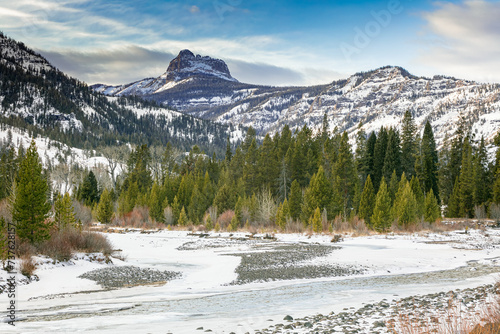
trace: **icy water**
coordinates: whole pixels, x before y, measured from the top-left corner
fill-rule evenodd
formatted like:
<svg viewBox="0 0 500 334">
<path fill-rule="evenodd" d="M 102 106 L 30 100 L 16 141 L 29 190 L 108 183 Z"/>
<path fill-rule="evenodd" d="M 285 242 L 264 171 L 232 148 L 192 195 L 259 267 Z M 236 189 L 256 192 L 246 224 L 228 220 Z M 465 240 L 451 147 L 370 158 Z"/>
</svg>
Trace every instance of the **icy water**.
<svg viewBox="0 0 500 334">
<path fill-rule="evenodd" d="M 342 262 L 362 263 L 387 253 L 392 254 L 396 264 L 388 270 L 375 270 L 363 275 L 312 280 L 300 280 L 251 284 L 238 286 L 229 286 L 217 284 L 205 286 L 200 283 L 204 272 L 213 263 L 228 261 L 221 251 L 205 250 L 199 254 L 206 255 L 206 262 L 193 259 L 185 254 L 198 254 L 196 250 L 189 253 L 178 253 L 176 259 L 155 256 L 146 249 L 132 254 L 128 262 L 139 264 L 146 264 L 150 267 L 186 270 L 184 286 L 182 281 L 169 283 L 163 287 L 140 287 L 98 292 L 62 295 L 51 299 L 43 300 L 22 312 L 27 320 L 17 324 L 21 333 L 58 332 L 141 333 L 197 333 L 209 329 L 216 333 L 246 333 L 282 321 L 283 317 L 289 314 L 296 317 L 321 313 L 338 312 L 346 308 L 359 308 L 365 303 L 377 302 L 383 299 L 391 300 L 410 296 L 470 287 L 493 282 L 493 277 L 500 271 L 500 267 L 495 265 L 500 254 L 496 251 L 468 251 L 452 248 L 445 245 L 413 245 L 407 250 L 408 254 L 402 257 L 401 245 L 378 243 L 370 244 L 354 243 L 344 245 L 341 250 L 333 252 L 328 261 L 335 261 L 335 256 L 342 256 Z M 405 273 L 406 266 L 416 269 L 420 264 L 424 267 L 417 273 Z M 381 263 L 375 263 L 376 268 L 386 268 L 389 259 L 385 258 Z M 438 250 L 444 254 L 441 267 L 447 269 L 439 269 Z M 237 245 L 230 250 L 248 251 L 248 248 Z M 352 260 L 345 260 L 345 254 L 352 254 Z M 394 268 L 399 269 L 402 273 L 390 273 Z M 230 270 L 234 261 L 227 264 Z M 462 259 L 450 264 L 457 257 Z M 207 274 L 207 279 L 213 277 Z"/>
</svg>

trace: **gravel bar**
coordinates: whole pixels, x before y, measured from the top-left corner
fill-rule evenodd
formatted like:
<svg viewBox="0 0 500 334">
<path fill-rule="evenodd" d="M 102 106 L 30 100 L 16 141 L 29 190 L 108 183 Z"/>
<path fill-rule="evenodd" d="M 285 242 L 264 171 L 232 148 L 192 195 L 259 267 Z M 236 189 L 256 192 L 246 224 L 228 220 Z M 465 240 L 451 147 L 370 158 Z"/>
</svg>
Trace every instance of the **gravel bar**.
<svg viewBox="0 0 500 334">
<path fill-rule="evenodd" d="M 114 267 L 109 267 L 101 269 L 97 269 L 83 274 L 77 277 L 95 281 L 103 287 L 106 288 L 116 288 L 129 287 L 141 285 L 157 284 L 166 283 L 166 282 L 180 277 L 181 273 L 180 272 L 166 271 L 162 271 L 146 268 L 141 268 L 134 266 L 116 266 Z"/>
</svg>

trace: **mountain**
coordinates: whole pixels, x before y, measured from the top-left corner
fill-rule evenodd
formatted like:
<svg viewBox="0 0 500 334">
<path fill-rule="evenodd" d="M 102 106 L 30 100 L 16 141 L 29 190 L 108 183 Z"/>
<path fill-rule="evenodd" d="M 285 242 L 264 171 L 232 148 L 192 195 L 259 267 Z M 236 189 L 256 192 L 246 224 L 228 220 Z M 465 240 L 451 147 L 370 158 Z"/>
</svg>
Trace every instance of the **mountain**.
<svg viewBox="0 0 500 334">
<path fill-rule="evenodd" d="M 447 136 L 453 135 L 459 121 L 463 119 L 477 136 L 484 135 L 488 140 L 493 137 L 500 125 L 500 86 L 496 84 L 485 84 L 443 76 L 428 78 L 414 76 L 401 67 L 387 66 L 371 71 L 354 74 L 348 78 L 325 85 L 306 87 L 274 87 L 245 84 L 229 79 L 229 71 L 225 72 L 226 77 L 209 75 L 196 70 L 191 71 L 201 59 L 211 59 L 207 57 L 194 56 L 191 52 L 184 50 L 172 61 L 163 75 L 155 79 L 146 79 L 132 84 L 114 87 L 101 85 L 92 86 L 96 90 L 113 96 L 138 95 L 161 104 L 171 106 L 187 114 L 225 124 L 238 124 L 246 127 L 252 126 L 261 134 L 277 132 L 287 123 L 292 129 L 301 127 L 305 124 L 318 130 L 321 126 L 324 114 L 328 117 L 330 129 L 336 128 L 353 134 L 361 121 L 366 132 L 378 130 L 382 126 L 398 126 L 406 110 L 411 110 L 421 131 L 427 119 L 432 123 L 439 146 Z M 144 87 L 151 82 L 160 82 L 161 77 L 163 85 L 155 86 L 155 90 L 134 89 L 134 85 Z M 189 55 L 190 65 L 178 66 L 185 54 Z M 182 68 L 182 77 L 176 74 L 177 68 Z"/>
<path fill-rule="evenodd" d="M 79 80 L 69 77 L 50 64 L 46 59 L 23 44 L 7 37 L 0 32 L 0 123 L 3 131 L 8 127 L 27 130 L 30 136 L 42 136 L 79 148 L 93 148 L 98 146 L 121 143 L 142 144 L 165 144 L 169 141 L 179 147 L 187 150 L 196 143 L 207 152 L 216 152 L 220 154 L 225 150 L 227 136 L 230 136 L 234 143 L 242 137 L 243 129 L 196 118 L 173 110 L 165 106 L 133 96 L 116 97 L 99 94 Z M 226 80 L 235 80 L 230 78 L 229 71 L 218 62 L 205 61 L 206 66 L 197 70 L 217 75 L 227 70 Z M 184 55 L 177 69 L 170 71 L 179 75 L 173 79 L 180 78 L 189 67 L 189 55 Z"/>
</svg>

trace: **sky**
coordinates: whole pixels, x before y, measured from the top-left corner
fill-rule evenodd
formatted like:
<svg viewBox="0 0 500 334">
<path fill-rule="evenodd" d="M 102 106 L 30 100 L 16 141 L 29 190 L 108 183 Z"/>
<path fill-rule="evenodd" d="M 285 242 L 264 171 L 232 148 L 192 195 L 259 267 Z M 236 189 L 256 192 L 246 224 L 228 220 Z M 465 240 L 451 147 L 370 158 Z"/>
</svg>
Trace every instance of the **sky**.
<svg viewBox="0 0 500 334">
<path fill-rule="evenodd" d="M 431 77 L 438 74 L 483 82 L 500 82 L 500 1 L 472 0 L 443 1 L 389 0 L 272 1 L 258 0 L 127 1 L 105 0 L 0 0 L 0 31 L 36 50 L 62 71 L 88 83 L 123 84 L 164 73 L 170 61 L 183 49 L 189 49 L 194 53 L 222 59 L 227 63 L 232 75 L 241 82 L 271 85 L 306 85 L 323 84 L 347 77 L 357 72 L 371 70 L 387 65 L 402 66 L 414 75 Z"/>
</svg>

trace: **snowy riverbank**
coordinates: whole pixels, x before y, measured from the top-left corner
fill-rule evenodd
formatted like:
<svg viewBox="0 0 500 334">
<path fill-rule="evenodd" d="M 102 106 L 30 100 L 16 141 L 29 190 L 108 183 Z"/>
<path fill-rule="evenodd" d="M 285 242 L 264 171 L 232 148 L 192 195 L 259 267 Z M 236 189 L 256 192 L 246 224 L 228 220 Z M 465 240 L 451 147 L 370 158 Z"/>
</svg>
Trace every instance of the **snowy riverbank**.
<svg viewBox="0 0 500 334">
<path fill-rule="evenodd" d="M 253 333 L 258 330 L 271 333 L 308 332 L 333 333 L 352 323 L 358 332 L 372 332 L 375 325 L 383 333 L 382 323 L 389 320 L 397 302 L 413 296 L 430 296 L 428 305 L 434 307 L 446 299 L 446 292 L 461 289 L 465 291 L 482 286 L 488 292 L 500 272 L 500 230 L 488 229 L 434 234 L 378 235 L 345 239 L 338 243 L 331 243 L 331 236 L 312 236 L 293 234 L 276 235 L 276 240 L 257 235 L 251 239 L 244 233 L 213 233 L 202 237 L 179 231 L 164 231 L 148 234 L 138 232 L 107 234 L 115 249 L 120 249 L 125 261 L 113 258 L 113 265 L 81 255 L 70 262 L 55 264 L 46 261 L 35 271 L 40 280 L 18 287 L 18 317 L 24 321 L 17 322 L 14 332 L 25 333 L 81 331 L 99 333 L 125 332 L 130 333 L 192 333 L 210 330 L 216 333 Z M 103 269 L 107 276 L 133 272 L 134 280 L 144 285 L 122 284 L 130 287 L 118 288 L 84 278 L 87 272 Z M 6 294 L 0 294 L 0 306 L 8 302 Z M 142 275 L 154 277 L 155 281 L 142 281 Z M 357 320 L 350 319 L 349 313 L 358 314 Z M 477 300 L 469 298 L 467 303 L 478 304 Z M 295 320 L 283 321 L 290 314 Z M 0 279 L 5 279 L 7 275 L 1 272 Z"/>
</svg>

